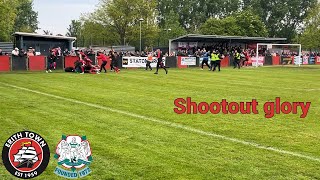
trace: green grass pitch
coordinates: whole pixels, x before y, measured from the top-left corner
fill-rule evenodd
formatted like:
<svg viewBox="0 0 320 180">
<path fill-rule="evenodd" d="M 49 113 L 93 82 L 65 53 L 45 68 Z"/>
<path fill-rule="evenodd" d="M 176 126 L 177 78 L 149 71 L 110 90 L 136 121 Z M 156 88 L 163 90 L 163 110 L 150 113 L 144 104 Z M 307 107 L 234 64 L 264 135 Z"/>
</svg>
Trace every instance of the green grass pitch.
<svg viewBox="0 0 320 180">
<path fill-rule="evenodd" d="M 290 67 L 274 67 L 252 68 L 237 70 L 225 67 L 219 74 L 196 68 L 186 69 L 170 69 L 167 76 L 162 69 L 157 76 L 150 71 L 138 70 L 123 70 L 120 74 L 110 73 L 97 75 L 87 74 L 83 75 L 58 72 L 47 74 L 43 72 L 24 72 L 0 73 L 0 142 L 2 146 L 9 137 L 16 132 L 26 130 L 37 132 L 45 138 L 49 145 L 51 153 L 50 162 L 45 172 L 35 179 L 62 179 L 53 173 L 58 162 L 53 158 L 56 146 L 62 135 L 86 135 L 91 144 L 93 161 L 90 167 L 93 172 L 83 179 L 103 180 L 108 179 L 320 179 L 320 161 L 290 155 L 207 135 L 193 131 L 189 131 L 182 127 L 196 129 L 202 132 L 212 133 L 239 140 L 301 154 L 309 157 L 320 158 L 320 66 L 307 66 L 302 68 Z M 220 115 L 207 114 L 203 115 L 178 115 L 173 112 L 175 98 L 191 97 L 196 102 L 211 102 L 224 100 L 240 102 L 258 99 L 260 115 Z M 300 119 L 299 115 L 276 115 L 271 119 L 265 119 L 262 104 L 267 101 L 274 101 L 277 96 L 283 101 L 296 102 L 312 102 L 308 116 L 304 119 Z M 8 86 L 4 83 L 69 99 L 56 98 Z M 0 179 L 15 179 L 11 176 L 0 163 Z M 84 103 L 74 102 L 70 99 L 77 100 Z M 98 106 L 89 106 L 85 103 Z"/>
</svg>

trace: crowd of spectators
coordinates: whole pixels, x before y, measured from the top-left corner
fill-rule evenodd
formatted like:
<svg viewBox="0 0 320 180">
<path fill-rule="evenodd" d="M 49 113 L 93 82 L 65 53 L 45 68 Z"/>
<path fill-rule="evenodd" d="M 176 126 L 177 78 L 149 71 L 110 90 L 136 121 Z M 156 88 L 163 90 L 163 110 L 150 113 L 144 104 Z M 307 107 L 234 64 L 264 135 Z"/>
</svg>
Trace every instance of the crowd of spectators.
<svg viewBox="0 0 320 180">
<path fill-rule="evenodd" d="M 67 49 L 65 49 L 63 53 L 64 56 L 77 56 L 77 52 L 80 51 L 81 51 L 86 55 L 88 56 L 93 55 L 97 55 L 98 52 L 103 54 L 107 56 L 110 56 L 110 52 L 112 51 L 115 52 L 120 56 L 133 57 L 146 57 L 151 53 L 155 55 L 156 53 L 156 51 L 150 51 L 146 50 L 141 52 L 141 53 L 138 51 L 133 52 L 127 51 L 118 51 L 118 52 L 112 49 L 111 50 L 111 51 L 103 50 L 101 49 L 97 51 L 95 51 L 92 49 L 88 49 L 74 50 L 70 51 Z M 163 54 L 166 56 L 168 56 L 168 53 Z"/>
<path fill-rule="evenodd" d="M 240 45 L 230 46 L 224 43 L 225 44 L 221 43 L 219 44 L 209 45 L 205 45 L 205 44 L 200 47 L 200 46 L 189 48 L 182 48 L 177 51 L 176 55 L 181 56 L 202 56 L 200 55 L 206 52 L 218 51 L 219 53 L 225 55 L 223 56 L 228 56 L 232 55 L 237 52 L 241 52 L 246 51 L 251 57 L 256 56 L 256 49 L 252 49 L 248 48 L 246 49 Z M 267 49 L 261 48 L 259 48 L 259 54 L 265 54 L 265 50 Z"/>
<path fill-rule="evenodd" d="M 221 54 L 224 54 L 225 56 L 229 56 L 234 54 L 236 52 L 244 52 L 249 56 L 254 57 L 257 55 L 256 52 L 257 52 L 255 48 L 245 48 L 241 46 L 228 46 L 225 44 L 216 44 L 214 45 L 206 46 L 204 45 L 200 47 L 184 48 L 182 48 L 178 49 L 176 54 L 179 56 L 192 56 L 201 57 L 201 55 L 207 52 L 217 51 Z M 261 56 L 298 56 L 299 54 L 297 50 L 272 49 L 268 50 L 266 46 L 262 46 L 258 48 L 258 55 Z M 303 51 L 302 56 L 320 56 L 320 52 L 304 52 Z"/>
<path fill-rule="evenodd" d="M 27 57 L 39 55 L 35 52 L 35 49 L 31 47 L 30 46 L 26 52 L 24 49 L 21 49 L 15 48 L 11 53 L 12 56 L 21 57 Z"/>
<path fill-rule="evenodd" d="M 246 52 L 249 56 L 254 57 L 256 56 L 256 49 L 251 49 L 249 48 L 245 49 L 241 46 L 228 46 L 225 44 L 216 44 L 214 45 L 206 46 L 204 45 L 200 47 L 184 48 L 180 48 L 175 52 L 169 54 L 165 51 L 163 55 L 166 57 L 169 56 L 193 56 L 200 57 L 207 52 L 217 51 L 221 54 L 228 56 L 232 55 L 236 52 Z M 259 47 L 259 56 L 297 56 L 299 52 L 295 51 L 285 50 L 286 51 L 280 50 L 269 50 L 265 47 Z M 23 49 L 15 48 L 11 53 L 12 56 L 28 57 L 32 56 L 41 55 L 38 51 L 37 53 L 34 48 L 30 47 L 26 51 Z M 150 54 L 156 54 L 156 51 L 149 50 L 145 50 L 140 53 L 139 51 L 133 52 L 126 51 L 122 51 L 116 52 L 121 56 L 133 57 L 131 56 L 140 57 L 146 57 Z M 71 50 L 65 49 L 63 52 L 60 47 L 59 47 L 48 50 L 50 51 L 54 50 L 58 56 L 78 56 L 78 50 Z M 81 49 L 87 56 L 94 55 L 98 54 L 92 49 L 88 48 L 86 49 Z M 301 53 L 304 56 L 320 56 L 320 52 L 308 52 L 310 51 Z M 98 50 L 103 54 L 108 56 L 110 51 L 106 50 Z M 3 53 L 0 48 L 0 56 L 5 55 L 11 55 L 8 53 Z"/>
</svg>

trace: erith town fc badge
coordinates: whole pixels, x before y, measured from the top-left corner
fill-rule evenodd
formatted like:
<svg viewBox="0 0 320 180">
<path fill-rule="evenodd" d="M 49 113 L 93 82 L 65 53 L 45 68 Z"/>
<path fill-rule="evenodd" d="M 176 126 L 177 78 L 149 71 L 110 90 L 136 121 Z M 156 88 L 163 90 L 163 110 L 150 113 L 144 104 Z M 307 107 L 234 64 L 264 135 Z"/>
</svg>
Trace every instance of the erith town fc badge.
<svg viewBox="0 0 320 180">
<path fill-rule="evenodd" d="M 50 158 L 50 153 L 48 145 L 44 139 L 38 134 L 34 132 L 28 131 L 23 131 L 13 134 L 5 143 L 2 152 L 2 157 L 3 163 L 6 168 L 10 173 L 16 177 L 24 179 L 28 179 L 36 177 L 42 173 L 46 168 L 49 162 Z"/>
<path fill-rule="evenodd" d="M 86 137 L 87 136 L 82 136 L 82 137 L 74 135 L 66 136 L 63 135 L 61 140 L 57 146 L 56 149 L 55 159 L 59 160 L 58 161 L 58 165 L 60 165 L 55 169 L 54 173 L 59 176 L 71 179 L 80 178 L 84 177 L 90 174 L 91 170 L 88 166 L 90 165 L 92 161 L 91 150 L 90 144 Z"/>
</svg>

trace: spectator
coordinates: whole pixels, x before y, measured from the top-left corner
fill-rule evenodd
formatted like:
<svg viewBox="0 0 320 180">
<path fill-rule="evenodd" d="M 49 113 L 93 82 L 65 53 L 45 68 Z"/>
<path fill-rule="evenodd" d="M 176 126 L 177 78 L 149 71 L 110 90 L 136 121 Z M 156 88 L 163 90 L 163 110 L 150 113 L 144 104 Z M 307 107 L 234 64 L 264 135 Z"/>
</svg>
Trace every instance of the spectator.
<svg viewBox="0 0 320 180">
<path fill-rule="evenodd" d="M 91 50 L 86 50 L 86 53 L 84 54 L 89 55 L 94 55 L 96 53 L 92 50 L 94 49 L 89 49 Z"/>
<path fill-rule="evenodd" d="M 0 56 L 4 55 L 3 54 L 2 49 L 0 49 Z"/>
<path fill-rule="evenodd" d="M 69 56 L 70 54 L 69 50 L 66 48 L 63 53 L 63 56 Z"/>
<path fill-rule="evenodd" d="M 36 56 L 36 54 L 35 49 L 32 49 L 33 55 Z"/>
<path fill-rule="evenodd" d="M 32 47 L 29 47 L 27 54 L 27 58 L 28 57 L 34 56 L 34 52 Z"/>
<path fill-rule="evenodd" d="M 60 57 L 62 53 L 61 52 L 61 48 L 59 46 L 56 51 L 56 56 Z"/>
<path fill-rule="evenodd" d="M 20 52 L 19 54 L 19 50 L 20 49 L 16 48 L 12 51 L 12 56 L 19 56 Z"/>
<path fill-rule="evenodd" d="M 26 53 L 22 48 L 19 53 L 20 58 L 21 57 L 26 56 Z"/>
<path fill-rule="evenodd" d="M 72 50 L 69 55 L 72 56 L 77 56 L 76 52 L 73 50 Z"/>
</svg>

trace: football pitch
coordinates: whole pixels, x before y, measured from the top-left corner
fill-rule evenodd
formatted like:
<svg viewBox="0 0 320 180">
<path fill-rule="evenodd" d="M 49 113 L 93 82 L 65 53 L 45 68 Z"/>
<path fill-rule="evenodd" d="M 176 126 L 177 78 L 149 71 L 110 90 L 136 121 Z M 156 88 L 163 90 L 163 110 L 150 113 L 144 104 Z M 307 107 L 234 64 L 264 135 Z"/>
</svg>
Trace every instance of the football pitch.
<svg viewBox="0 0 320 180">
<path fill-rule="evenodd" d="M 14 133 L 25 130 L 33 131 L 41 135 L 49 145 L 51 155 L 48 167 L 37 179 L 63 179 L 53 173 L 59 162 L 53 157 L 62 135 L 86 135 L 91 147 L 93 160 L 90 166 L 92 173 L 84 179 L 234 179 L 320 179 L 320 66 L 305 66 L 300 68 L 294 67 L 270 67 L 237 69 L 225 68 L 220 72 L 202 71 L 198 68 L 182 69 L 169 69 L 168 75 L 161 69 L 158 76 L 149 71 L 141 70 L 122 70 L 120 74 L 110 73 L 97 75 L 93 74 L 75 74 L 60 72 L 47 73 L 41 72 L 20 72 L 0 73 L 0 146 Z M 259 114 L 191 114 L 183 114 L 179 115 L 174 112 L 174 99 L 191 97 L 194 102 L 219 102 L 223 99 L 236 102 L 246 102 L 256 99 L 259 103 Z M 300 118 L 301 110 L 296 114 L 278 114 L 270 119 L 265 118 L 263 107 L 264 102 L 274 101 L 279 96 L 282 102 L 312 102 L 307 118 Z M 15 179 L 0 162 L 0 179 Z"/>
</svg>

